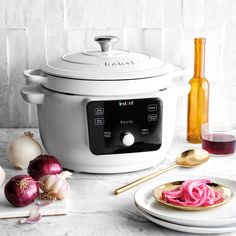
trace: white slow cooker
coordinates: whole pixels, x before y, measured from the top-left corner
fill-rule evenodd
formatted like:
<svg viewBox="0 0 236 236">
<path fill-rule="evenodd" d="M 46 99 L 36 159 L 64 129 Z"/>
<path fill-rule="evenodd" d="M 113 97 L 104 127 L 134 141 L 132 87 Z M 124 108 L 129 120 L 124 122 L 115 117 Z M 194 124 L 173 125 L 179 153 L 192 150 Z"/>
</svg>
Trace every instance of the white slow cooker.
<svg viewBox="0 0 236 236">
<path fill-rule="evenodd" d="M 40 136 L 47 152 L 58 157 L 64 168 L 76 171 L 96 173 L 113 173 L 134 171 L 150 167 L 162 161 L 172 141 L 175 127 L 176 107 L 177 97 L 188 93 L 188 85 L 180 86 L 173 82 L 173 78 L 183 75 L 184 71 L 162 60 L 142 54 L 121 50 L 113 50 L 113 44 L 119 40 L 114 36 L 101 36 L 94 39 L 100 44 L 101 49 L 66 55 L 62 57 L 44 64 L 38 69 L 24 71 L 24 75 L 31 86 L 27 86 L 21 89 L 21 94 L 25 101 L 37 105 Z"/>
</svg>

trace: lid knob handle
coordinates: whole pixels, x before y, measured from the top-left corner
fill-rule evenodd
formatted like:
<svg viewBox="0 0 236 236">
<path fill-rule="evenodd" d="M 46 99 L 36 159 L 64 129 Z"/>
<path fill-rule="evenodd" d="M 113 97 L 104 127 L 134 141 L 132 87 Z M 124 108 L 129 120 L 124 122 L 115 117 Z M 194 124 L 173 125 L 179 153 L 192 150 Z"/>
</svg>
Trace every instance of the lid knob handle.
<svg viewBox="0 0 236 236">
<path fill-rule="evenodd" d="M 116 36 L 110 36 L 107 35 L 103 36 L 98 36 L 94 38 L 95 41 L 99 43 L 101 48 L 102 52 L 108 52 L 112 50 L 114 44 L 119 41 L 119 38 Z"/>
</svg>

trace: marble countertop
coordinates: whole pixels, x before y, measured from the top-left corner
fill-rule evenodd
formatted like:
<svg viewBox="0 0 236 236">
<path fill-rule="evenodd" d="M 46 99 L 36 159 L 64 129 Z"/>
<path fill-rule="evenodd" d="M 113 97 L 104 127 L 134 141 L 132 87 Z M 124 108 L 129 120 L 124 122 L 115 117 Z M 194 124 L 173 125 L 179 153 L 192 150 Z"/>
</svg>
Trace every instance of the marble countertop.
<svg viewBox="0 0 236 236">
<path fill-rule="evenodd" d="M 127 183 L 140 177 L 173 164 L 178 153 L 193 147 L 199 147 L 199 145 L 192 145 L 187 143 L 185 137 L 185 130 L 177 128 L 176 135 L 164 161 L 159 165 L 149 169 L 132 173 L 103 175 L 78 173 L 74 173 L 73 177 L 70 181 L 72 192 L 69 202 L 69 214 L 62 216 L 56 216 L 44 217 L 37 224 L 31 225 L 22 225 L 18 224 L 18 219 L 0 219 L 0 236 L 11 235 L 31 235 L 35 236 L 46 235 L 79 235 L 83 236 L 91 235 L 114 236 L 118 235 L 135 236 L 143 235 L 158 236 L 166 235 L 170 236 L 175 235 L 190 235 L 170 230 L 154 224 L 142 217 L 135 208 L 133 200 L 136 188 L 117 196 L 113 196 L 113 190 Z M 161 175 L 157 178 L 173 175 L 181 175 L 202 174 L 230 178 L 236 180 L 236 155 L 228 157 L 212 157 L 206 164 L 192 169 L 178 168 Z M 17 174 L 26 173 L 26 171 L 16 171 L 6 157 L 6 148 L 9 141 L 21 135 L 26 129 L 0 129 L 0 164 L 6 171 L 7 179 Z M 35 134 L 38 138 L 38 129 L 31 129 Z M 236 235 L 236 232 L 225 234 L 226 235 Z"/>
</svg>

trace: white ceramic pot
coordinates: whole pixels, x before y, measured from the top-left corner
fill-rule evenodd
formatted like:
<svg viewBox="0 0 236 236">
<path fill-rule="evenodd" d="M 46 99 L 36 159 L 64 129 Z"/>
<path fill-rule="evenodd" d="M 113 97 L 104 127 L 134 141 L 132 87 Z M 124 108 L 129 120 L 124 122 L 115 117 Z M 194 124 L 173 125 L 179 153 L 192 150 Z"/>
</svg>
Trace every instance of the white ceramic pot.
<svg viewBox="0 0 236 236">
<path fill-rule="evenodd" d="M 181 86 L 174 83 L 173 78 L 183 75 L 183 70 L 161 60 L 141 54 L 112 49 L 112 44 L 118 41 L 117 37 L 111 36 L 101 36 L 94 39 L 101 45 L 101 50 L 95 50 L 82 53 L 71 54 L 42 65 L 39 70 L 28 70 L 24 72 L 27 80 L 35 85 L 22 88 L 21 93 L 23 98 L 30 103 L 37 104 L 40 135 L 46 150 L 51 154 L 57 156 L 65 168 L 77 171 L 97 173 L 112 173 L 133 171 L 150 167 L 162 161 L 171 143 L 175 127 L 176 107 L 177 97 L 188 93 L 188 85 Z"/>
</svg>

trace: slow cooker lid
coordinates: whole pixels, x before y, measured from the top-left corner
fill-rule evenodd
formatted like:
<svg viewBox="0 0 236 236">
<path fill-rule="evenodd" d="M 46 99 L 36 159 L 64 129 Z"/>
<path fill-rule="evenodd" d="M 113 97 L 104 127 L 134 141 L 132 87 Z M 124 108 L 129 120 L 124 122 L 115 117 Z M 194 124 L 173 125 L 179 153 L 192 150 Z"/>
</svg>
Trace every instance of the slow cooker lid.
<svg viewBox="0 0 236 236">
<path fill-rule="evenodd" d="M 119 39 L 115 36 L 101 36 L 95 37 L 95 41 L 99 43 L 101 48 L 100 50 L 91 50 L 79 53 L 69 54 L 65 55 L 62 57 L 42 65 L 39 69 L 44 73 L 60 77 L 76 79 L 95 80 L 121 80 L 138 79 L 166 75 L 174 70 L 174 66 L 164 61 L 147 55 L 121 50 L 113 50 L 113 46 Z"/>
</svg>

